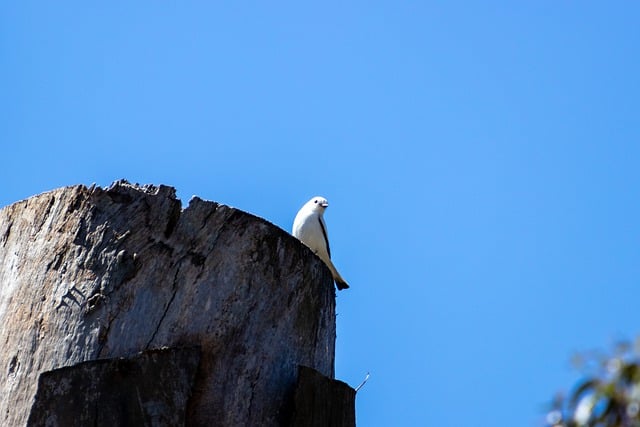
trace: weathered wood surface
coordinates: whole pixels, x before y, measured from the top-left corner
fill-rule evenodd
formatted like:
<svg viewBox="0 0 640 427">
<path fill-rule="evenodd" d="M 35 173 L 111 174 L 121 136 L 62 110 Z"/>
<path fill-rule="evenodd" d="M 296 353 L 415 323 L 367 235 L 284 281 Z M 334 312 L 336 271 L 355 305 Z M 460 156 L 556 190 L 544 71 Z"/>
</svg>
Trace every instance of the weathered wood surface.
<svg viewBox="0 0 640 427">
<path fill-rule="evenodd" d="M 101 358 L 124 357 L 152 348 L 198 345 L 202 347 L 202 357 L 187 415 L 189 425 L 268 426 L 288 423 L 286 406 L 295 384 L 297 365 L 310 366 L 332 379 L 334 375 L 335 317 L 335 293 L 330 272 L 315 255 L 289 234 L 262 219 L 226 206 L 193 198 L 183 211 L 171 187 L 137 186 L 119 181 L 107 189 L 79 186 L 63 188 L 27 199 L 0 210 L 0 404 L 0 426 L 25 426 L 41 372 Z"/>
<path fill-rule="evenodd" d="M 325 376 L 311 368 L 300 365 L 298 378 L 294 394 L 294 410 L 290 426 L 295 427 L 355 427 L 355 403 L 356 391 L 345 383 Z"/>
<path fill-rule="evenodd" d="M 31 427 L 84 427 L 147 426 L 151 427 L 182 426 L 186 424 L 186 410 L 200 360 L 200 349 L 195 347 L 150 350 L 130 358 L 103 359 L 83 362 L 79 364 L 46 372 L 40 375 L 34 404 L 31 410 L 27 425 Z"/>
</svg>

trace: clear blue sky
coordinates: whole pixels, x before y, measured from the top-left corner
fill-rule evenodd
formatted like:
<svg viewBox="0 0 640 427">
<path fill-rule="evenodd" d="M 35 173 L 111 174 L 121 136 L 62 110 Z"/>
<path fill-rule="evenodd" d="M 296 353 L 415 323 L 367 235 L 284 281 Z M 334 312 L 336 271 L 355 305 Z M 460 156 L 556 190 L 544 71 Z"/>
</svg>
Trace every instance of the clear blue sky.
<svg viewBox="0 0 640 427">
<path fill-rule="evenodd" d="M 94 183 L 105 186 L 118 179 L 175 186 L 184 204 L 194 194 L 257 214 L 288 230 L 297 210 L 310 197 L 323 194 L 331 203 L 326 215 L 334 260 L 352 288 L 338 294 L 337 376 L 355 387 L 369 370 L 373 376 L 357 396 L 358 426 L 538 426 L 545 404 L 558 389 L 570 386 L 577 376 L 567 363 L 573 351 L 607 347 L 615 340 L 637 334 L 640 266 L 640 6 L 637 2 L 553 1 L 493 2 L 259 2 L 119 2 L 0 2 L 0 88 L 1 206 L 59 186 Z"/>
</svg>

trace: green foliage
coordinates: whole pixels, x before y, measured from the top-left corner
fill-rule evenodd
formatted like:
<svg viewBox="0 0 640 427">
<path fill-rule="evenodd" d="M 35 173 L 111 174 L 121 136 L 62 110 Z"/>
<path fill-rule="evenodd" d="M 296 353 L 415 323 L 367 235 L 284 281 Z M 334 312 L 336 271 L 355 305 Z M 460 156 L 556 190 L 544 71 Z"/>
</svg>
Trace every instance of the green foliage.
<svg viewBox="0 0 640 427">
<path fill-rule="evenodd" d="M 552 410 L 547 414 L 546 425 L 552 427 L 640 427 L 640 339 L 634 344 L 623 342 L 619 343 L 615 346 L 613 354 L 607 355 L 595 352 L 581 354 L 574 357 L 573 362 L 583 375 L 583 379 L 574 387 L 573 391 L 566 395 L 558 394 L 552 404 Z"/>
</svg>

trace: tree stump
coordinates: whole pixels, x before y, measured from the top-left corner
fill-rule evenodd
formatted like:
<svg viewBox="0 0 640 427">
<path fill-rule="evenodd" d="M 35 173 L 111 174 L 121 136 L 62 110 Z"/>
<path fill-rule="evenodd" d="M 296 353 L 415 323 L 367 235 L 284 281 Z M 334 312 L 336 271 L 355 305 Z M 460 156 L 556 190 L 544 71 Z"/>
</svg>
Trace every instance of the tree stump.
<svg viewBox="0 0 640 427">
<path fill-rule="evenodd" d="M 140 186 L 120 181 L 107 188 L 76 186 L 59 189 L 16 203 L 0 210 L 0 343 L 0 426 L 24 426 L 30 414 L 40 373 L 106 358 L 131 358 L 144 351 L 166 347 L 200 347 L 201 354 L 186 413 L 188 426 L 268 426 L 289 425 L 298 365 L 309 366 L 329 378 L 334 378 L 335 316 L 335 293 L 330 272 L 314 254 L 289 234 L 265 220 L 224 205 L 193 198 L 184 210 L 172 187 Z"/>
</svg>

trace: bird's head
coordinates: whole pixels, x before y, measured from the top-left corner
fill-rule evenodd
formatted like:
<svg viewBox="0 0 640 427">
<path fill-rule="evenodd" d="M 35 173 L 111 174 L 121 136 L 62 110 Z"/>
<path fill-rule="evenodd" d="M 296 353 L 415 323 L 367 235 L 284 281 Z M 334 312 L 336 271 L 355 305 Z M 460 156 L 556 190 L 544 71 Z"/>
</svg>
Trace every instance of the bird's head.
<svg viewBox="0 0 640 427">
<path fill-rule="evenodd" d="M 324 212 L 325 208 L 329 205 L 327 200 L 323 197 L 319 196 L 316 196 L 306 203 L 310 210 L 321 213 Z"/>
</svg>

